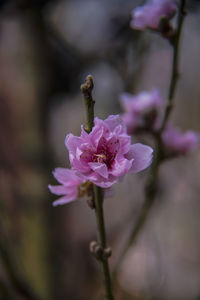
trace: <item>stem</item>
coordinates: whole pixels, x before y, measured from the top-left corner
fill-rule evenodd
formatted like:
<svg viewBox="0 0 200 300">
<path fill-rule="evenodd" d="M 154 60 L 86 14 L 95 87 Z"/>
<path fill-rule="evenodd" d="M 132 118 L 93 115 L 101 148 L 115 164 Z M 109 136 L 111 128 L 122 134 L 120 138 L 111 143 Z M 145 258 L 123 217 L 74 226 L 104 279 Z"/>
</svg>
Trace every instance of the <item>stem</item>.
<svg viewBox="0 0 200 300">
<path fill-rule="evenodd" d="M 102 249 L 103 253 L 107 246 L 106 240 L 106 236 L 104 220 L 103 205 L 103 198 L 104 196 L 103 189 L 99 187 L 94 185 L 94 195 L 95 209 L 97 225 L 98 233 L 98 238 L 99 244 Z M 92 96 L 92 91 L 94 86 L 93 79 L 91 75 L 88 75 L 85 84 L 81 85 L 81 90 L 84 96 L 84 100 L 86 109 L 87 121 L 87 126 L 85 129 L 88 133 L 91 132 L 94 125 L 94 106 L 95 102 Z M 98 258 L 102 266 L 102 270 L 103 272 L 106 295 L 107 300 L 114 300 L 114 297 L 112 295 L 112 288 L 110 272 L 109 268 L 108 259 L 109 258 L 104 255 L 100 255 L 102 256 Z"/>
<path fill-rule="evenodd" d="M 104 249 L 107 247 L 106 240 L 105 226 L 104 222 L 103 205 L 103 197 L 104 197 L 103 193 L 103 189 L 97 186 L 94 186 L 95 198 L 95 207 L 97 223 L 98 231 L 98 236 L 99 242 L 102 248 Z M 108 258 L 104 257 L 105 258 L 101 259 L 102 269 L 104 277 L 104 282 L 106 293 L 106 297 L 108 300 L 112 300 L 114 299 L 112 295 L 112 288 L 111 279 L 108 261 Z"/>
<path fill-rule="evenodd" d="M 92 96 L 92 91 L 94 86 L 93 79 L 91 75 L 88 75 L 85 83 L 81 85 L 81 88 L 80 88 L 83 94 L 84 98 L 86 113 L 86 115 L 87 125 L 85 129 L 88 133 L 91 132 L 94 125 L 94 107 L 95 101 Z"/>
<path fill-rule="evenodd" d="M 178 16 L 177 21 L 177 30 L 176 32 L 174 41 L 172 42 L 173 56 L 172 67 L 170 83 L 168 95 L 168 101 L 165 112 L 163 120 L 160 131 L 163 132 L 163 131 L 170 116 L 173 106 L 173 102 L 176 88 L 178 79 L 179 79 L 179 70 L 178 72 L 179 66 L 179 56 L 180 38 L 182 30 L 184 18 L 186 14 L 185 11 L 185 0 L 181 0 Z"/>
<path fill-rule="evenodd" d="M 133 227 L 129 237 L 122 251 L 117 264 L 113 273 L 113 278 L 116 279 L 119 268 L 130 247 L 134 245 L 139 234 L 145 225 L 149 215 L 151 209 L 155 200 L 156 192 L 156 188 L 159 168 L 164 159 L 163 152 L 163 147 L 161 137 L 163 131 L 170 116 L 173 106 L 173 102 L 179 74 L 178 69 L 179 55 L 180 37 L 185 14 L 185 0 L 181 0 L 180 7 L 179 7 L 177 23 L 177 28 L 172 46 L 173 46 L 172 70 L 171 74 L 170 81 L 168 96 L 168 103 L 166 107 L 161 127 L 159 131 L 155 136 L 155 158 L 152 163 L 151 168 L 150 175 L 146 186 L 145 193 L 145 199 L 141 210 L 136 222 Z"/>
</svg>

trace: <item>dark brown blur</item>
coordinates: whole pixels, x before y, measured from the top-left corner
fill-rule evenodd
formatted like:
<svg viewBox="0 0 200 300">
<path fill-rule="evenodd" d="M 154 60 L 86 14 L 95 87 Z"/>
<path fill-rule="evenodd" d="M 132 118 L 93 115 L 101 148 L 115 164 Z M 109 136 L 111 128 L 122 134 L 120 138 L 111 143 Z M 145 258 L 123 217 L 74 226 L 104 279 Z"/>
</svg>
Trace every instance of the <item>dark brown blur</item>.
<svg viewBox="0 0 200 300">
<path fill-rule="evenodd" d="M 130 13 L 135 6 L 144 2 L 133 0 L 15 0 L 0 1 L 0 300 L 100 300 L 102 292 L 102 278 L 99 266 L 89 252 L 89 241 L 96 239 L 96 226 L 94 213 L 87 205 L 85 201 L 78 200 L 66 205 L 53 208 L 52 203 L 57 197 L 50 194 L 47 187 L 49 183 L 56 184 L 51 171 L 56 167 L 69 167 L 68 153 L 64 145 L 64 140 L 67 133 L 79 134 L 81 124 L 85 122 L 85 114 L 80 87 L 87 74 L 92 74 L 95 82 L 94 95 L 96 101 L 95 114 L 104 119 L 110 114 L 121 113 L 119 102 L 119 94 L 125 91 L 136 93 L 142 90 L 150 90 L 154 87 L 159 87 L 165 99 L 168 91 L 172 53 L 169 44 L 158 35 L 148 32 L 143 33 L 134 31 L 129 27 Z M 175 300 L 200 300 L 200 148 L 186 157 L 180 157 L 164 163 L 160 170 L 158 195 L 154 206 L 135 246 L 129 250 L 120 270 L 116 300 L 146 299 Z M 180 74 L 172 119 L 173 123 L 184 130 L 189 129 L 200 131 L 200 58 L 200 1 L 189 0 L 181 41 Z M 114 186 L 115 196 L 105 200 L 105 218 L 109 244 L 112 248 L 111 269 L 114 265 L 143 202 L 144 184 L 148 174 L 148 169 L 140 174 L 127 176 L 123 181 Z M 144 135 L 134 139 L 142 142 L 151 143 Z"/>
</svg>

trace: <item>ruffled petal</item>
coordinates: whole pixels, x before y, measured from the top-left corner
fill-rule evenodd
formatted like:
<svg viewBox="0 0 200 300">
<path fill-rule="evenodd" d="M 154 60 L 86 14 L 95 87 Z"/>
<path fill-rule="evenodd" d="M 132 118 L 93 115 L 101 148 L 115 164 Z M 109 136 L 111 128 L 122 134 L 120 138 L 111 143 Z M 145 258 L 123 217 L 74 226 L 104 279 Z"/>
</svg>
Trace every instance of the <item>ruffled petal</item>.
<svg viewBox="0 0 200 300">
<path fill-rule="evenodd" d="M 127 135 L 120 136 L 120 145 L 119 152 L 117 152 L 121 154 L 125 154 L 130 150 L 131 142 L 131 137 L 126 134 Z"/>
<path fill-rule="evenodd" d="M 89 135 L 90 139 L 90 141 L 95 148 L 96 149 L 98 145 L 100 140 L 102 137 L 104 133 L 104 128 L 101 126 L 95 126 L 92 131 Z"/>
<path fill-rule="evenodd" d="M 108 170 L 107 166 L 103 163 L 90 162 L 92 163 L 88 163 L 92 170 L 97 173 L 103 177 L 107 179 L 108 177 Z"/>
<path fill-rule="evenodd" d="M 92 182 L 98 186 L 104 188 L 109 188 L 118 181 L 118 178 L 113 176 L 108 176 L 110 177 L 106 180 L 102 177 L 95 181 L 96 180 L 92 181 Z"/>
<path fill-rule="evenodd" d="M 84 140 L 82 138 L 75 136 L 72 134 L 68 134 L 65 139 L 65 144 L 69 152 L 71 153 L 72 157 L 75 155 L 77 147 L 80 147 L 83 142 L 84 144 Z"/>
<path fill-rule="evenodd" d="M 77 171 L 81 173 L 85 173 L 89 171 L 90 170 L 90 166 L 89 168 L 88 164 L 84 163 L 84 160 L 80 159 L 82 160 L 74 159 L 72 163 L 72 168 Z"/>
<path fill-rule="evenodd" d="M 81 136 L 80 136 L 82 139 L 87 141 L 88 139 L 88 134 L 85 130 L 83 125 L 81 125 Z"/>
<path fill-rule="evenodd" d="M 122 156 L 117 156 L 114 161 L 113 165 L 112 166 L 112 170 L 110 172 L 113 176 L 117 176 L 118 177 L 122 176 L 128 172 L 131 168 L 133 163 L 133 159 L 127 159 Z"/>
<path fill-rule="evenodd" d="M 121 115 L 110 115 L 106 120 L 105 118 L 104 123 L 109 127 L 110 131 L 114 131 L 113 132 L 115 131 L 117 126 L 121 125 L 124 129 L 124 130 L 126 129 L 124 125 L 125 125 L 122 120 L 120 116 Z"/>
<path fill-rule="evenodd" d="M 94 122 L 95 126 L 93 127 L 102 127 L 107 130 L 108 128 L 109 130 L 109 128 L 105 122 L 105 121 L 100 119 L 97 117 L 95 117 Z"/>
</svg>

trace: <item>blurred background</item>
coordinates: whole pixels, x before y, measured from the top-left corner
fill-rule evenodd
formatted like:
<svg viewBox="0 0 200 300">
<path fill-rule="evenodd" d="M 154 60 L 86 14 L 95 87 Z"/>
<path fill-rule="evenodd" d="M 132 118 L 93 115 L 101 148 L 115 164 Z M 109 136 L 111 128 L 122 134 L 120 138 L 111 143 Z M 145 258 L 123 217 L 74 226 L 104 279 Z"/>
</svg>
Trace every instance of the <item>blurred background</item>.
<svg viewBox="0 0 200 300">
<path fill-rule="evenodd" d="M 56 167 L 69 167 L 68 153 L 64 145 L 65 135 L 70 132 L 80 135 L 80 124 L 86 121 L 80 86 L 87 74 L 92 74 L 95 81 L 94 97 L 96 101 L 95 114 L 104 119 L 110 114 L 120 113 L 119 96 L 123 91 L 136 93 L 142 90 L 150 90 L 154 87 L 160 88 L 164 98 L 167 94 L 171 64 L 171 50 L 169 44 L 158 35 L 147 32 L 137 32 L 129 29 L 130 13 L 133 8 L 145 1 L 127 0 L 6 0 L 0 2 L 0 299 L 24 300 L 90 300 L 101 299 L 102 287 L 102 279 L 99 266 L 89 252 L 89 241 L 96 239 L 96 226 L 94 213 L 87 205 L 85 201 L 78 200 L 68 205 L 52 208 L 52 201 L 56 199 L 47 189 L 48 183 L 55 184 L 51 171 Z M 116 299 L 123 300 L 135 299 L 200 300 L 200 184 L 200 149 L 186 157 L 181 157 L 164 163 L 160 170 L 159 190 L 155 204 L 134 248 L 130 249 L 120 269 Z M 173 123 L 184 129 L 200 130 L 199 116 L 200 112 L 200 57 L 200 1 L 188 0 L 188 11 L 183 30 L 180 63 L 181 75 L 176 94 L 176 103 L 172 117 Z M 106 225 L 109 243 L 112 247 L 111 267 L 115 266 L 120 251 L 133 225 L 143 202 L 144 184 L 148 174 L 147 170 L 140 174 L 127 177 L 115 186 L 115 196 L 105 200 Z M 142 142 L 151 143 L 144 135 L 134 139 Z"/>
</svg>

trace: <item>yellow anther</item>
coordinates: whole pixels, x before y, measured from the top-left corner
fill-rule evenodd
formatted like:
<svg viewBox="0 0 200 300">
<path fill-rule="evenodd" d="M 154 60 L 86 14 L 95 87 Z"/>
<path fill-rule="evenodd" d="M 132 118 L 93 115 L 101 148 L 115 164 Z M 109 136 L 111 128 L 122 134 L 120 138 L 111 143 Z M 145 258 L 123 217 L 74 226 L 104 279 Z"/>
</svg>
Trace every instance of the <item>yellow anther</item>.
<svg viewBox="0 0 200 300">
<path fill-rule="evenodd" d="M 100 158 L 105 159 L 106 159 L 106 156 L 103 154 L 96 154 L 94 155 Z"/>
</svg>

